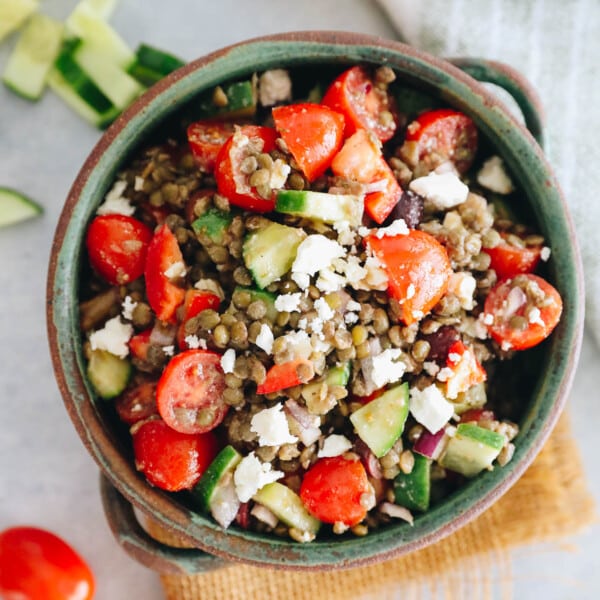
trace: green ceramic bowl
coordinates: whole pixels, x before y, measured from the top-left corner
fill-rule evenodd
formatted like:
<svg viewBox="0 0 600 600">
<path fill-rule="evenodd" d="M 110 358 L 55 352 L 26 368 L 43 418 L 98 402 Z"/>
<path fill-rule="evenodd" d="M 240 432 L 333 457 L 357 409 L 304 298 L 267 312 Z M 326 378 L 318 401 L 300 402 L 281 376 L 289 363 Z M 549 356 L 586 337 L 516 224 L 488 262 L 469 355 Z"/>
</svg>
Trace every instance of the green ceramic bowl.
<svg viewBox="0 0 600 600">
<path fill-rule="evenodd" d="M 84 164 L 70 192 L 60 219 L 50 259 L 48 286 L 48 332 L 57 380 L 67 409 L 83 441 L 104 475 L 103 494 L 109 520 L 121 544 L 141 561 L 159 570 L 195 572 L 218 566 L 221 558 L 280 568 L 321 569 L 342 568 L 390 558 L 429 545 L 461 527 L 495 502 L 521 475 L 540 450 L 564 406 L 574 374 L 580 346 L 583 322 L 581 265 L 572 223 L 554 176 L 537 142 L 542 140 L 542 116 L 534 92 L 515 72 L 496 63 L 474 60 L 453 61 L 461 68 L 399 43 L 362 35 L 336 32 L 302 32 L 256 39 L 221 50 L 179 69 L 147 92 L 108 129 Z M 528 391 L 513 460 L 505 467 L 485 472 L 416 520 L 412 527 L 405 523 L 392 524 L 365 537 L 318 541 L 305 545 L 234 528 L 225 532 L 210 519 L 193 512 L 176 498 L 148 485 L 135 469 L 125 440 L 119 439 L 86 380 L 78 324 L 79 267 L 85 228 L 116 174 L 152 133 L 199 93 L 225 80 L 246 77 L 255 71 L 276 67 L 310 66 L 316 70 L 326 67 L 360 63 L 388 64 L 404 81 L 471 115 L 483 135 L 494 145 L 527 197 L 528 209 L 553 251 L 547 274 L 564 299 L 564 314 L 552 337 L 535 352 L 535 364 L 522 380 Z M 198 548 L 178 551 L 151 541 L 134 519 L 132 506 L 151 516 L 159 524 Z M 529 130 L 519 124 L 479 83 L 464 72 L 508 88 L 521 107 Z"/>
</svg>

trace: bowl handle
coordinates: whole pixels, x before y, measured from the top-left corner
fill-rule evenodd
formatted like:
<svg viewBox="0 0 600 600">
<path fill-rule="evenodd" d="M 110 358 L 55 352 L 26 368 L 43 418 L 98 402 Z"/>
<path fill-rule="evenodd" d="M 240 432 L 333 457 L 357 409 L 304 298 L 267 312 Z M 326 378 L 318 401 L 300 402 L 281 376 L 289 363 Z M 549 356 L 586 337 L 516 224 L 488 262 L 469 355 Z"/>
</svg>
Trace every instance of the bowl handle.
<svg viewBox="0 0 600 600">
<path fill-rule="evenodd" d="M 100 475 L 100 488 L 102 503 L 107 520 L 113 534 L 126 553 L 145 566 L 161 574 L 173 574 L 184 575 L 201 573 L 225 566 L 227 563 L 221 559 L 195 548 L 178 548 L 167 545 L 151 537 L 141 526 L 130 503 L 109 481 L 105 476 Z"/>
<path fill-rule="evenodd" d="M 519 71 L 504 63 L 497 61 L 478 58 L 449 58 L 447 60 L 481 83 L 491 83 L 502 88 L 512 96 L 522 112 L 527 127 L 532 135 L 541 147 L 544 147 L 544 127 L 545 117 L 542 103 L 539 96 L 531 84 Z"/>
</svg>

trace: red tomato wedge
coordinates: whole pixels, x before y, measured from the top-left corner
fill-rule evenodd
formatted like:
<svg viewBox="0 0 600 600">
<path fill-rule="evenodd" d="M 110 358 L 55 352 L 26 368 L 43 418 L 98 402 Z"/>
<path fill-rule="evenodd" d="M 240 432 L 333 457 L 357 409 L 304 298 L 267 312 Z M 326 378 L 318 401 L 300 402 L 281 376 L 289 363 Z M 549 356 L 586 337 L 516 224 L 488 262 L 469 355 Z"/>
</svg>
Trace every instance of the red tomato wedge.
<svg viewBox="0 0 600 600">
<path fill-rule="evenodd" d="M 483 248 L 483 251 L 487 253 L 491 259 L 490 268 L 495 270 L 499 280 L 512 277 L 522 273 L 530 273 L 535 270 L 541 258 L 542 249 L 541 245 L 523 247 L 512 244 L 505 238 L 501 243 L 492 248 Z"/>
<path fill-rule="evenodd" d="M 187 136 L 190 149 L 200 170 L 207 173 L 213 172 L 217 157 L 221 148 L 227 140 L 234 132 L 234 125 L 232 122 L 210 121 L 198 121 L 189 125 L 187 129 Z"/>
<path fill-rule="evenodd" d="M 266 199 L 261 197 L 256 190 L 249 182 L 249 176 L 241 171 L 241 163 L 248 155 L 247 146 L 248 138 L 257 138 L 263 141 L 263 152 L 270 152 L 275 149 L 275 141 L 277 137 L 277 133 L 273 128 L 251 125 L 241 126 L 238 131 L 225 142 L 217 156 L 214 173 L 219 193 L 228 198 L 229 202 L 244 209 L 259 212 L 267 212 L 273 210 L 275 202 L 273 198 Z"/>
<path fill-rule="evenodd" d="M 178 491 L 192 488 L 218 453 L 220 444 L 216 436 L 211 432 L 200 434 L 187 434 L 176 431 L 159 418 L 151 418 L 136 425 L 132 429 L 132 437 L 136 468 L 144 473 L 149 482 L 162 489 L 169 491 Z"/>
<path fill-rule="evenodd" d="M 485 381 L 487 376 L 485 371 L 477 359 L 472 349 L 465 346 L 460 339 L 451 345 L 448 352 L 447 365 L 450 369 L 451 373 L 446 381 L 446 396 L 451 399 L 457 398 L 458 394 L 466 391 L 473 386 Z"/>
<path fill-rule="evenodd" d="M 223 393 L 225 389 L 225 379 L 220 363 L 221 356 L 211 351 L 199 349 L 183 351 L 171 359 L 160 377 L 157 388 L 157 402 L 159 413 L 168 425 L 179 432 L 191 434 L 202 433 L 213 429 L 220 424 L 228 410 L 228 406 L 223 399 Z"/>
<path fill-rule="evenodd" d="M 322 103 L 343 114 L 345 118 L 345 137 L 351 136 L 357 129 L 362 128 L 372 132 L 383 142 L 392 138 L 397 128 L 397 112 L 394 99 L 386 90 L 381 90 L 375 86 L 367 70 L 359 66 L 355 66 L 342 73 L 330 86 L 322 99 Z"/>
<path fill-rule="evenodd" d="M 170 281 L 169 270 L 176 267 L 178 263 L 184 264 L 181 251 L 174 235 L 165 223 L 156 231 L 148 248 L 145 270 L 146 293 L 148 301 L 151 307 L 160 321 L 171 321 L 178 306 L 183 302 L 185 294 L 184 290 Z"/>
<path fill-rule="evenodd" d="M 125 391 L 122 395 L 118 397 L 115 403 L 115 408 L 120 419 L 127 424 L 132 425 L 149 417 L 158 414 L 156 402 L 156 393 L 157 381 L 147 381 L 139 384 Z"/>
<path fill-rule="evenodd" d="M 310 103 L 303 103 L 276 107 L 272 109 L 272 113 L 276 128 L 283 139 L 292 155 L 309 181 L 313 181 L 325 172 L 342 143 L 344 128 L 344 116 L 326 106 Z"/>
<path fill-rule="evenodd" d="M 150 338 L 153 328 L 152 327 L 132 336 L 129 341 L 128 345 L 131 355 L 139 360 L 144 361 L 147 359 L 148 348 L 150 344 Z"/>
<path fill-rule="evenodd" d="M 383 223 L 398 202 L 402 194 L 402 190 L 388 164 L 382 155 L 380 146 L 370 133 L 363 129 L 359 130 L 346 140 L 343 146 L 333 160 L 331 167 L 335 175 L 362 183 L 378 183 L 382 189 L 365 194 L 364 204 L 366 212 L 373 220 L 379 224 Z"/>
<path fill-rule="evenodd" d="M 373 233 L 366 238 L 366 245 L 383 264 L 389 278 L 388 287 L 389 295 L 401 303 L 402 319 L 406 325 L 410 325 L 429 312 L 446 292 L 448 281 L 452 271 L 446 250 L 433 236 L 419 230 L 410 230 L 407 235 L 384 236 L 379 238 Z"/>
<path fill-rule="evenodd" d="M 195 289 L 188 289 L 185 293 L 181 323 L 178 329 L 177 335 L 178 347 L 185 350 L 187 347 L 185 340 L 186 335 L 185 330 L 185 322 L 194 317 L 204 310 L 209 309 L 218 310 L 221 301 L 219 296 L 207 291 Z"/>
<path fill-rule="evenodd" d="M 280 364 L 273 365 L 267 372 L 266 377 L 263 383 L 257 386 L 257 394 L 267 394 L 292 387 L 306 382 L 301 373 L 302 367 L 307 365 L 312 371 L 312 365 L 310 361 L 306 359 L 297 359 Z"/>
<path fill-rule="evenodd" d="M 333 523 L 340 522 L 351 527 L 363 520 L 367 513 L 363 497 L 373 495 L 373 490 L 368 480 L 366 471 L 360 460 L 349 460 L 341 456 L 320 459 L 305 473 L 300 490 L 300 496 L 307 509 L 319 520 L 326 523 Z"/>
<path fill-rule="evenodd" d="M 542 278 L 532 274 L 522 274 L 513 278 L 500 281 L 489 293 L 484 306 L 484 312 L 493 316 L 493 323 L 487 326 L 491 336 L 506 349 L 522 350 L 535 346 L 549 336 L 558 323 L 562 312 L 562 300 L 557 290 L 549 283 Z M 527 291 L 528 286 L 537 294 L 544 297 L 537 310 L 540 314 L 530 313 L 533 306 L 529 301 Z"/>
<path fill-rule="evenodd" d="M 445 162 L 451 161 L 460 173 L 465 173 L 471 165 L 475 157 L 478 143 L 478 135 L 476 126 L 470 117 L 453 109 L 439 109 L 422 113 L 408 126 L 405 141 L 416 143 L 417 147 L 418 162 L 424 164 L 429 172 Z"/>
<path fill-rule="evenodd" d="M 86 245 L 90 262 L 93 268 L 107 281 L 113 285 L 121 285 L 135 280 L 143 274 L 148 246 L 152 237 L 152 232 L 150 228 L 140 221 L 132 217 L 118 214 L 96 216 L 88 227 L 86 238 Z"/>
<path fill-rule="evenodd" d="M 94 577 L 90 568 L 77 552 L 63 540 L 49 531 L 35 527 L 20 526 L 7 529 L 0 533 L 0 596 L 5 600 L 90 600 L 94 597 L 95 587 Z"/>
</svg>

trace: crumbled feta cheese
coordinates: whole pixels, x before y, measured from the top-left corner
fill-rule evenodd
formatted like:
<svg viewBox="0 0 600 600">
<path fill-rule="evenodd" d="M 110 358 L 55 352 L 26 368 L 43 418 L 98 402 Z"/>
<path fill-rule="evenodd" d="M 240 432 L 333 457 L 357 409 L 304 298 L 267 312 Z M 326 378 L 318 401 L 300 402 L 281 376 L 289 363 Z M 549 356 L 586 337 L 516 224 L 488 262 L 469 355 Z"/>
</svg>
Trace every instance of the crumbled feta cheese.
<svg viewBox="0 0 600 600">
<path fill-rule="evenodd" d="M 344 320 L 346 324 L 350 325 L 356 323 L 359 319 L 359 315 L 355 313 L 351 312 L 346 312 L 344 316 Z"/>
<path fill-rule="evenodd" d="M 258 79 L 258 89 L 259 101 L 261 105 L 267 107 L 272 106 L 280 102 L 285 102 L 291 100 L 292 94 L 292 83 L 289 75 L 287 71 L 283 69 L 272 69 L 264 72 Z"/>
<path fill-rule="evenodd" d="M 256 456 L 253 451 L 240 461 L 235 470 L 233 478 L 236 492 L 240 502 L 248 502 L 258 490 L 268 484 L 278 480 L 284 476 L 284 472 L 272 470 L 272 463 L 262 463 Z"/>
<path fill-rule="evenodd" d="M 330 457 L 334 457 L 342 455 L 352 447 L 352 443 L 343 435 L 332 434 L 324 439 L 323 446 L 318 453 L 318 458 Z"/>
<path fill-rule="evenodd" d="M 433 377 L 435 377 L 438 372 L 440 371 L 440 367 L 439 366 L 436 362 L 432 361 L 427 361 L 423 362 L 423 368 L 427 374 Z"/>
<path fill-rule="evenodd" d="M 329 342 L 325 341 L 323 334 L 311 335 L 311 344 L 315 352 L 327 353 L 331 350 L 332 346 Z"/>
<path fill-rule="evenodd" d="M 482 318 L 484 324 L 487 325 L 492 325 L 494 322 L 494 316 L 490 313 L 482 313 L 483 317 Z"/>
<path fill-rule="evenodd" d="M 543 248 L 542 246 L 540 257 L 542 261 L 547 262 L 549 259 L 551 254 L 551 250 L 549 247 L 545 246 Z"/>
<path fill-rule="evenodd" d="M 264 409 L 254 414 L 251 420 L 251 431 L 257 434 L 259 446 L 280 446 L 287 443 L 294 443 L 298 441 L 296 437 L 290 434 L 287 418 L 283 411 L 283 403 L 279 403 L 270 408 Z"/>
<path fill-rule="evenodd" d="M 409 184 L 409 189 L 425 198 L 437 209 L 442 210 L 454 207 L 464 202 L 467 198 L 470 189 L 454 173 L 447 173 L 439 174 L 432 172 L 426 176 L 415 179 Z"/>
<path fill-rule="evenodd" d="M 345 259 L 337 259 L 333 262 L 335 267 L 338 272 L 344 273 L 348 283 L 355 288 L 360 285 L 363 280 L 367 277 L 368 273 L 367 269 L 361 265 L 359 257 L 354 255 L 350 255 Z"/>
<path fill-rule="evenodd" d="M 291 293 L 279 295 L 275 300 L 274 304 L 277 311 L 282 312 L 298 312 L 299 310 L 301 298 L 301 294 L 298 292 L 296 293 Z"/>
<path fill-rule="evenodd" d="M 103 329 L 92 332 L 90 336 L 90 342 L 92 350 L 104 350 L 121 358 L 126 357 L 129 353 L 128 343 L 133 333 L 133 328 L 131 324 L 121 322 L 121 317 L 117 316 L 105 322 Z"/>
<path fill-rule="evenodd" d="M 501 194 L 510 194 L 514 189 L 513 184 L 504 167 L 504 163 L 500 157 L 496 155 L 485 161 L 481 169 L 478 173 L 476 178 L 478 183 L 482 186 L 494 192 Z"/>
<path fill-rule="evenodd" d="M 406 369 L 404 362 L 397 360 L 402 356 L 402 351 L 397 348 L 389 348 L 376 355 L 361 360 L 361 367 L 367 386 L 371 391 L 380 388 L 389 383 L 393 383 L 401 379 Z"/>
<path fill-rule="evenodd" d="M 450 420 L 454 413 L 454 408 L 452 403 L 448 402 L 438 387 L 433 384 L 422 390 L 415 387 L 410 389 L 410 400 L 409 409 L 414 418 L 422 425 L 427 428 L 429 432 L 434 433 L 438 431 Z"/>
<path fill-rule="evenodd" d="M 324 338 L 323 334 L 322 334 L 324 322 L 323 320 L 317 317 L 314 317 L 310 322 L 311 329 L 313 333 L 318 335 Z"/>
<path fill-rule="evenodd" d="M 335 292 L 343 288 L 346 283 L 346 279 L 341 275 L 335 272 L 330 268 L 320 270 L 318 278 L 315 283 L 315 285 L 321 292 L 328 293 Z"/>
<path fill-rule="evenodd" d="M 410 232 L 404 220 L 400 218 L 393 221 L 389 226 L 385 227 L 381 227 L 376 230 L 375 236 L 380 239 L 385 236 L 406 235 Z"/>
<path fill-rule="evenodd" d="M 458 298 L 461 307 L 466 310 L 472 310 L 474 307 L 474 295 L 476 288 L 476 280 L 471 274 L 463 271 L 451 273 L 448 283 L 448 291 L 453 294 Z"/>
<path fill-rule="evenodd" d="M 293 350 L 295 359 L 303 358 L 308 359 L 312 353 L 312 347 L 308 333 L 305 331 L 292 331 L 284 335 L 286 345 Z"/>
<path fill-rule="evenodd" d="M 363 237 L 363 238 L 368 236 L 371 232 L 372 231 L 368 228 L 364 226 L 360 226 L 357 231 L 360 236 Z"/>
<path fill-rule="evenodd" d="M 439 370 L 437 374 L 437 380 L 441 382 L 445 382 L 454 375 L 454 371 L 449 367 L 444 367 Z"/>
<path fill-rule="evenodd" d="M 174 355 L 174 349 L 175 351 L 174 345 L 170 345 L 166 346 L 163 346 L 162 348 L 163 352 L 165 355 L 170 357 Z"/>
<path fill-rule="evenodd" d="M 335 313 L 324 298 L 318 298 L 314 303 L 314 307 L 317 311 L 318 316 L 322 321 L 326 321 L 333 318 Z"/>
<path fill-rule="evenodd" d="M 137 191 L 143 191 L 145 179 L 140 176 L 136 176 L 134 180 L 134 190 Z"/>
<path fill-rule="evenodd" d="M 135 211 L 135 207 L 132 206 L 127 198 L 122 195 L 127 186 L 127 182 L 122 180 L 118 180 L 106 195 L 103 203 L 98 208 L 96 212 L 98 215 L 119 214 L 127 216 L 133 215 Z"/>
<path fill-rule="evenodd" d="M 365 262 L 365 267 L 367 271 L 367 274 L 364 281 L 368 288 L 382 291 L 387 289 L 388 283 L 388 276 L 380 261 L 374 256 L 368 256 Z"/>
<path fill-rule="evenodd" d="M 529 323 L 542 325 L 540 326 L 545 327 L 545 323 L 541 317 L 541 312 L 538 307 L 534 307 L 529 311 L 528 318 Z"/>
<path fill-rule="evenodd" d="M 134 307 L 135 308 L 138 304 L 132 300 L 131 296 L 127 295 L 124 299 L 121 306 L 121 313 L 123 317 L 127 320 L 132 320 Z"/>
<path fill-rule="evenodd" d="M 312 276 L 322 269 L 329 267 L 334 259 L 344 256 L 346 252 L 342 246 L 336 241 L 332 240 L 320 234 L 308 235 L 298 246 L 296 257 L 292 266 L 292 273 L 305 273 Z"/>
<path fill-rule="evenodd" d="M 206 340 L 200 338 L 196 335 L 189 335 L 184 338 L 186 344 L 189 349 L 199 349 L 197 348 L 207 349 Z"/>
<path fill-rule="evenodd" d="M 502 341 L 501 346 L 501 350 L 507 352 L 511 350 L 512 348 L 512 344 L 509 342 L 505 340 L 506 341 Z"/>
<path fill-rule="evenodd" d="M 186 272 L 187 272 L 185 264 L 181 261 L 177 261 L 168 267 L 164 272 L 165 277 L 171 280 L 180 278 L 185 277 Z"/>
<path fill-rule="evenodd" d="M 216 280 L 210 279 L 200 279 L 194 284 L 194 288 L 197 289 L 213 293 L 217 296 L 222 300 L 225 298 L 224 292 L 220 285 Z"/>
<path fill-rule="evenodd" d="M 348 221 L 340 221 L 333 224 L 333 227 L 338 234 L 337 240 L 340 245 L 347 246 L 352 246 L 356 241 L 356 237 L 355 232 L 351 229 Z"/>
<path fill-rule="evenodd" d="M 233 371 L 236 358 L 235 350 L 233 348 L 229 348 L 222 356 L 220 362 L 222 369 L 224 373 L 232 373 Z"/>
<path fill-rule="evenodd" d="M 302 290 L 306 290 L 310 284 L 310 276 L 306 273 L 299 272 L 297 273 L 292 273 L 291 278 L 298 286 Z"/>
<path fill-rule="evenodd" d="M 270 171 L 270 175 L 269 186 L 274 190 L 283 188 L 286 182 L 288 176 L 291 171 L 291 167 L 282 160 L 278 158 L 274 162 Z"/>
<path fill-rule="evenodd" d="M 274 339 L 273 333 L 270 327 L 266 324 L 262 322 L 261 328 L 257 336 L 255 341 L 256 345 L 266 352 L 267 354 L 271 354 L 273 345 Z"/>
<path fill-rule="evenodd" d="M 452 363 L 457 363 L 461 360 L 462 356 L 461 354 L 454 352 L 452 352 L 448 354 L 448 360 Z"/>
<path fill-rule="evenodd" d="M 354 311 L 357 312 L 361 310 L 361 304 L 355 300 L 352 299 L 347 302 L 346 306 L 346 310 L 350 311 Z"/>
<path fill-rule="evenodd" d="M 308 325 L 308 321 L 307 318 L 304 317 L 298 320 L 298 328 L 304 330 L 306 329 Z"/>
</svg>

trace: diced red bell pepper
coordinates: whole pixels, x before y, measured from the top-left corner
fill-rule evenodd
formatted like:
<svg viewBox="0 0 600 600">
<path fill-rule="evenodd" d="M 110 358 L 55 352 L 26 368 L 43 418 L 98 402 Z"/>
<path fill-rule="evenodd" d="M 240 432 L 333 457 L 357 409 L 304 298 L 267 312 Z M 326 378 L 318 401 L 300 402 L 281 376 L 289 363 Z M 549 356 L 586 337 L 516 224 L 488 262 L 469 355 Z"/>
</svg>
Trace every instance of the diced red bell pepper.
<svg viewBox="0 0 600 600">
<path fill-rule="evenodd" d="M 268 371 L 266 375 L 265 381 L 257 386 L 257 394 L 267 394 L 292 387 L 306 382 L 302 377 L 300 372 L 303 365 L 312 366 L 311 362 L 306 359 L 297 359 L 280 364 L 273 365 Z"/>
<path fill-rule="evenodd" d="M 472 349 L 465 346 L 461 340 L 456 340 L 449 349 L 447 361 L 447 367 L 451 368 L 452 374 L 446 379 L 446 396 L 451 399 L 457 398 L 458 394 L 466 391 L 473 386 L 485 381 L 487 376 L 485 371 L 477 359 Z"/>
</svg>

